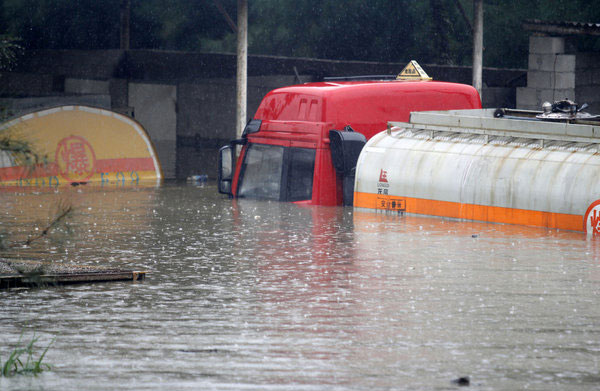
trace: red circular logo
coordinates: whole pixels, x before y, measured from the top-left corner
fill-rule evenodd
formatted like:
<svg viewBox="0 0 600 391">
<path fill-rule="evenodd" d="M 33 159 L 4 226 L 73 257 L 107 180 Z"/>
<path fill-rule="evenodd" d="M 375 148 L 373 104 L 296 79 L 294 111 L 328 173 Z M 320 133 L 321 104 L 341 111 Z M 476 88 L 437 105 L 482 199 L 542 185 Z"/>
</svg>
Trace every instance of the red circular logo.
<svg viewBox="0 0 600 391">
<path fill-rule="evenodd" d="M 61 140 L 58 144 L 55 157 L 55 161 L 58 167 L 61 176 L 70 182 L 78 182 L 87 181 L 95 173 L 96 163 L 96 158 L 92 147 L 89 142 L 82 137 L 78 136 L 70 136 Z"/>
<path fill-rule="evenodd" d="M 584 219 L 584 232 L 585 232 L 594 236 L 600 236 L 600 200 L 596 200 L 589 206 L 585 214 Z"/>
</svg>

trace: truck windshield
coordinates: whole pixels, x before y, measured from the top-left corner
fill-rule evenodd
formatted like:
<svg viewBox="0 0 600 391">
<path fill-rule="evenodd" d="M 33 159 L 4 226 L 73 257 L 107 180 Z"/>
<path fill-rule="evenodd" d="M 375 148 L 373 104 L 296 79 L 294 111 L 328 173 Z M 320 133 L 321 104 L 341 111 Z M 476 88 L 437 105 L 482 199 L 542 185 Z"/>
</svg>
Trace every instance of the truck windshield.
<svg viewBox="0 0 600 391">
<path fill-rule="evenodd" d="M 242 167 L 238 192 L 238 197 L 242 197 L 286 201 L 297 201 L 310 200 L 312 196 L 313 175 L 316 149 L 296 148 L 259 144 L 250 144 L 247 149 Z"/>
</svg>

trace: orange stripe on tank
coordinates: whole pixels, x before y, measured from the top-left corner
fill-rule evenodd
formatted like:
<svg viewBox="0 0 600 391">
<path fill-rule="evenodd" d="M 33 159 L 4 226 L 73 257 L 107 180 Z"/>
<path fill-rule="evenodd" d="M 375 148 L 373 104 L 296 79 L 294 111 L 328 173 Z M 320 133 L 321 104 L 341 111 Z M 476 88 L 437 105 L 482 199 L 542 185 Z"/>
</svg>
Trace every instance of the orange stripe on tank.
<svg viewBox="0 0 600 391">
<path fill-rule="evenodd" d="M 582 231 L 583 223 L 583 215 L 578 215 L 557 213 L 502 207 L 472 204 L 416 198 L 376 194 L 359 192 L 354 192 L 354 206 L 357 207 L 370 209 L 400 211 L 409 213 L 487 222 L 514 224 L 577 231 Z"/>
</svg>

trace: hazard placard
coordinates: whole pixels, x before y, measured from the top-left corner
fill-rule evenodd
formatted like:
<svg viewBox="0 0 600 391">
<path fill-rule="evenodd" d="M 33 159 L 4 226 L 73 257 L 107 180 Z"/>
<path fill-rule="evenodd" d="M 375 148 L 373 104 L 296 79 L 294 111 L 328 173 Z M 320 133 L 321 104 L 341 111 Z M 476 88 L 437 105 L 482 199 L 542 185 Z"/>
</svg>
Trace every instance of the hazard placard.
<svg viewBox="0 0 600 391">
<path fill-rule="evenodd" d="M 406 201 L 404 198 L 392 197 L 384 195 L 377 195 L 377 204 L 376 208 L 391 211 L 404 212 L 406 209 Z"/>
<path fill-rule="evenodd" d="M 397 77 L 397 80 L 432 80 L 419 64 L 415 60 L 411 60 L 405 67 Z"/>
</svg>

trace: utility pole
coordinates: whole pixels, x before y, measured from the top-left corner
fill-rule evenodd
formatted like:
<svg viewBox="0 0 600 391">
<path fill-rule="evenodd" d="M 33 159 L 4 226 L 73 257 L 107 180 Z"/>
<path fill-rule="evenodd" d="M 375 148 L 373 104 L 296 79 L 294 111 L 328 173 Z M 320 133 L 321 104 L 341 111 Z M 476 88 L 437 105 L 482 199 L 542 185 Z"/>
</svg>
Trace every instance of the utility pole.
<svg viewBox="0 0 600 391">
<path fill-rule="evenodd" d="M 481 98 L 482 92 L 482 73 L 483 51 L 483 0 L 473 0 L 473 14 L 474 18 L 473 25 L 473 62 L 472 66 L 473 78 L 473 86 L 478 92 Z"/>
<path fill-rule="evenodd" d="M 121 0 L 120 15 L 120 50 L 130 50 L 130 20 L 131 0 Z"/>
<path fill-rule="evenodd" d="M 236 80 L 237 92 L 236 130 L 237 138 L 241 138 L 243 130 L 246 124 L 247 110 L 247 46 L 248 24 L 247 15 L 248 17 L 248 5 L 247 0 L 238 0 L 237 5 L 237 82 Z"/>
</svg>

